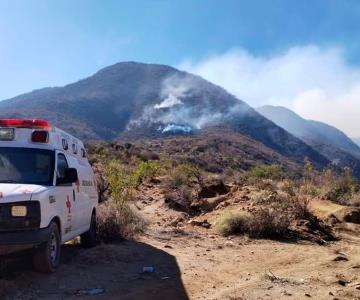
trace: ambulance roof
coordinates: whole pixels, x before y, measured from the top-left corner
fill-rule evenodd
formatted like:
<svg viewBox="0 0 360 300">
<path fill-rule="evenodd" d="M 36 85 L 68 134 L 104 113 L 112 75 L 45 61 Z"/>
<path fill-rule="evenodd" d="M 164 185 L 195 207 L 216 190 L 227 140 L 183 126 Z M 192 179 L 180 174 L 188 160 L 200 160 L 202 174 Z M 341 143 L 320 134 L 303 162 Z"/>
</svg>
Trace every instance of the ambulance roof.
<svg viewBox="0 0 360 300">
<path fill-rule="evenodd" d="M 85 158 L 86 156 L 84 146 L 80 140 L 60 129 L 52 126 L 48 121 L 40 119 L 0 119 L 0 147 L 13 147 L 36 148 L 56 150 L 60 150 L 79 157 Z"/>
</svg>

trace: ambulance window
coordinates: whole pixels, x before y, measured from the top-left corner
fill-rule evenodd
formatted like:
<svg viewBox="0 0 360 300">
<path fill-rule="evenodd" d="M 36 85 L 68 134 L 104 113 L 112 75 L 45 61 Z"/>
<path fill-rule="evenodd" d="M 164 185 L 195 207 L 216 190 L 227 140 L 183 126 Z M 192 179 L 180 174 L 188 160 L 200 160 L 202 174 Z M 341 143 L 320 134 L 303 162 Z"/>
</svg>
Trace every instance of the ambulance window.
<svg viewBox="0 0 360 300">
<path fill-rule="evenodd" d="M 72 144 L 72 149 L 74 154 L 77 154 L 78 150 L 77 149 L 77 145 L 76 144 Z"/>
<path fill-rule="evenodd" d="M 36 184 L 41 185 L 51 185 L 53 181 L 54 160 L 55 156 L 53 151 L 40 149 L 4 147 L 0 147 L 0 183 Z"/>
<path fill-rule="evenodd" d="M 68 164 L 66 159 L 64 155 L 65 154 L 58 154 L 57 165 L 57 178 L 64 178 L 65 176 L 65 169 L 68 168 Z"/>
<path fill-rule="evenodd" d="M 66 139 L 62 139 L 62 145 L 64 150 L 68 150 L 68 143 Z"/>
<path fill-rule="evenodd" d="M 86 153 L 85 149 L 81 148 L 81 155 L 84 159 L 86 157 Z"/>
</svg>

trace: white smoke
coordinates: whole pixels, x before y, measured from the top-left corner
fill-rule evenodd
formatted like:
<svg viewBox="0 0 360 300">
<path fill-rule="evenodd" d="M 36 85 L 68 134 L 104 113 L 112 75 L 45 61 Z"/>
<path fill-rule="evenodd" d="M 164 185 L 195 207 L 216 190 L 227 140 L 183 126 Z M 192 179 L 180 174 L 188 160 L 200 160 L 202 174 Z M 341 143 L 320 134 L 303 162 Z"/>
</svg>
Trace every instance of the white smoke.
<svg viewBox="0 0 360 300">
<path fill-rule="evenodd" d="M 188 134 L 192 132 L 193 132 L 193 128 L 189 126 L 185 125 L 169 124 L 164 127 L 165 128 L 160 127 L 159 130 L 160 131 L 163 133 L 184 133 Z"/>
<path fill-rule="evenodd" d="M 170 94 L 169 93 L 168 98 L 167 98 L 160 103 L 154 105 L 154 109 L 169 108 L 174 106 L 177 105 L 183 104 L 184 103 L 175 96 L 176 95 Z"/>
<path fill-rule="evenodd" d="M 359 116 L 360 112 L 360 68 L 347 62 L 343 51 L 338 48 L 322 48 L 315 45 L 293 47 L 282 53 L 278 53 L 270 56 L 257 56 L 243 49 L 234 49 L 196 61 L 184 61 L 179 68 L 201 76 L 210 81 L 223 87 L 241 99 L 255 107 L 268 104 L 286 106 L 306 118 L 322 121 L 336 126 L 351 136 L 360 136 Z"/>
<path fill-rule="evenodd" d="M 197 105 L 195 109 L 194 105 L 198 103 L 183 102 L 182 99 L 191 99 L 195 94 L 198 87 L 198 78 L 188 75 L 190 76 L 170 76 L 163 81 L 159 101 L 153 105 L 146 106 L 143 111 L 141 117 L 134 120 L 130 121 L 128 129 L 141 126 L 145 124 L 163 124 L 158 130 L 164 133 L 172 131 L 173 132 L 177 132 L 182 131 L 189 134 L 192 130 L 198 130 L 211 123 L 215 123 L 225 116 L 221 113 L 214 113 L 207 105 L 207 99 L 201 99 L 201 106 Z"/>
</svg>

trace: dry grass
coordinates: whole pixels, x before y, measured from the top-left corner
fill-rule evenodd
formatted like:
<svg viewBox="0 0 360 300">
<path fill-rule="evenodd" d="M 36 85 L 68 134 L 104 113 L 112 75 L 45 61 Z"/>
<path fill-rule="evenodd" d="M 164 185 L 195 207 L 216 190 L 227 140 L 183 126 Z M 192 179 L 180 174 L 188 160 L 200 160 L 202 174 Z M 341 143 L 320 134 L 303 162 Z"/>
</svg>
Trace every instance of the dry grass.
<svg viewBox="0 0 360 300">
<path fill-rule="evenodd" d="M 249 213 L 242 211 L 228 211 L 218 218 L 214 227 L 214 231 L 218 234 L 226 236 L 237 234 L 243 234 L 248 233 L 249 229 L 249 225 L 252 215 Z"/>
<path fill-rule="evenodd" d="M 233 211 L 227 212 L 220 216 L 216 222 L 214 229 L 215 232 L 221 235 L 226 236 L 238 234 L 246 234 L 251 237 L 264 238 L 285 238 L 288 233 L 291 220 L 288 214 L 284 215 L 272 208 L 261 208 L 256 213 L 252 213 L 241 211 Z"/>
</svg>

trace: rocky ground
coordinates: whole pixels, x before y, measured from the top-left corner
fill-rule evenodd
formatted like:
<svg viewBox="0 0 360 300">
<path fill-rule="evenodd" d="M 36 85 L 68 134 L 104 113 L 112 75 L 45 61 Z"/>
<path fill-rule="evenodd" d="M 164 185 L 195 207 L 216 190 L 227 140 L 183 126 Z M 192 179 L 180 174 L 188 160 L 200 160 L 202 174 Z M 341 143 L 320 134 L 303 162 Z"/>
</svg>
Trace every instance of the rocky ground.
<svg viewBox="0 0 360 300">
<path fill-rule="evenodd" d="M 0 287 L 0 299 L 170 299 L 342 299 L 360 299 L 360 226 L 356 214 L 348 208 L 323 200 L 316 200 L 311 203 L 311 208 L 319 217 L 332 223 L 340 240 L 320 245 L 313 241 L 303 241 L 293 242 L 252 239 L 242 236 L 223 237 L 214 233 L 212 226 L 217 216 L 227 209 L 242 206 L 251 206 L 249 198 L 245 197 L 249 189 L 244 187 L 227 197 L 210 212 L 191 217 L 183 212 L 176 211 L 165 204 L 164 195 L 158 187 L 144 185 L 139 192 L 140 198 L 133 206 L 149 223 L 148 230 L 135 241 L 126 241 L 118 244 L 100 245 L 92 249 L 83 249 L 75 243 L 64 244 L 61 268 L 54 274 L 49 276 L 32 272 L 27 253 L 9 262 L 1 272 Z M 83 293 L 87 288 L 104 288 L 103 294 L 90 296 Z M 155 268 L 154 273 L 142 273 L 143 266 L 151 266 Z"/>
</svg>

